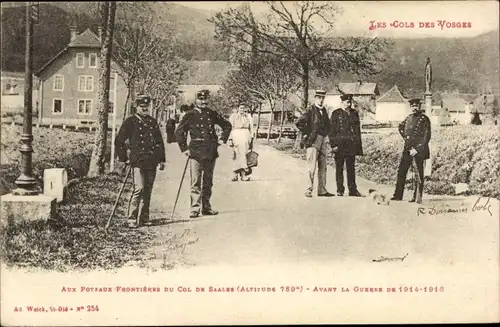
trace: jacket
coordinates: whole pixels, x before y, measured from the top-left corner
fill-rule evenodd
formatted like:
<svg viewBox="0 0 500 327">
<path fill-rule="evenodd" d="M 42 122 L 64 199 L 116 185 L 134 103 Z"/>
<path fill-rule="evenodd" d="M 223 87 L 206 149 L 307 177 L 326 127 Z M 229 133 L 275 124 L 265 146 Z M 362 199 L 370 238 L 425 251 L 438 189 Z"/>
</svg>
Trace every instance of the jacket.
<svg viewBox="0 0 500 327">
<path fill-rule="evenodd" d="M 144 169 L 155 169 L 158 164 L 166 161 L 165 154 L 165 148 L 163 140 L 157 121 L 152 116 L 146 116 L 142 117 L 136 114 L 126 119 L 122 124 L 115 140 L 115 146 L 119 160 L 123 162 L 129 159 L 131 167 L 138 167 Z M 127 149 L 125 143 L 127 140 L 129 143 L 130 155 L 127 159 Z"/>
<path fill-rule="evenodd" d="M 311 147 L 314 143 L 316 139 L 318 134 L 324 134 L 324 136 L 328 136 L 329 126 L 330 124 L 328 118 L 327 113 L 325 108 L 319 108 L 313 104 L 309 110 L 300 117 L 296 123 L 296 127 L 302 132 L 303 136 L 302 142 L 305 148 Z M 325 110 L 322 115 L 321 110 Z"/>
<path fill-rule="evenodd" d="M 429 119 L 424 113 L 411 113 L 404 121 L 399 124 L 398 129 L 400 134 L 404 140 L 404 151 L 408 151 L 412 148 L 418 151 L 416 156 L 426 159 L 430 158 L 429 142 L 431 138 L 431 124 Z"/>
<path fill-rule="evenodd" d="M 190 149 L 190 157 L 196 160 L 203 160 L 201 159 L 213 160 L 218 157 L 218 138 L 216 132 L 215 125 L 219 125 L 222 129 L 221 140 L 226 143 L 232 128 L 231 124 L 222 115 L 215 111 L 210 109 L 195 109 L 186 112 L 179 124 L 175 132 L 175 136 L 181 152 Z M 189 146 L 187 143 L 187 137 L 189 131 L 190 141 Z"/>
<path fill-rule="evenodd" d="M 330 145 L 333 150 L 336 146 L 338 148 L 337 153 L 340 154 L 354 156 L 363 154 L 361 135 L 361 126 L 358 112 L 352 108 L 346 110 L 340 108 L 333 111 L 330 120 L 330 132 L 329 137 L 330 141 Z"/>
</svg>

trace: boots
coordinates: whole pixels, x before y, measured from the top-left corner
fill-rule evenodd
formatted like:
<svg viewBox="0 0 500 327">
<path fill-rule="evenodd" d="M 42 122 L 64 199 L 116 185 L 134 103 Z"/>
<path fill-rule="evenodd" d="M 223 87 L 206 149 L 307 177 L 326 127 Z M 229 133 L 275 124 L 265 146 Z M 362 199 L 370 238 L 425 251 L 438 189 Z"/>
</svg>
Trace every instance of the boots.
<svg viewBox="0 0 500 327">
<path fill-rule="evenodd" d="M 251 179 L 247 176 L 246 175 L 245 170 L 241 170 L 240 175 L 241 180 L 244 181 L 248 181 Z"/>
<path fill-rule="evenodd" d="M 230 180 L 234 182 L 238 181 L 238 173 L 236 172 L 233 173 L 233 178 Z"/>
</svg>

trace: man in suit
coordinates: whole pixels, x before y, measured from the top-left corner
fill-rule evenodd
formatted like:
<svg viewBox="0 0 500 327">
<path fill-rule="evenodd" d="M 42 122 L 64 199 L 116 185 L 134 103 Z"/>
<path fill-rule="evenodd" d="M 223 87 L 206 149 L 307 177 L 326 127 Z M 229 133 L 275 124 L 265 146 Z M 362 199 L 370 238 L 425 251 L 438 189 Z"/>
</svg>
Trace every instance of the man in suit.
<svg viewBox="0 0 500 327">
<path fill-rule="evenodd" d="M 344 182 L 344 164 L 346 165 L 347 175 L 347 184 L 349 192 L 349 196 L 354 196 L 358 197 L 362 196 L 358 190 L 355 179 L 355 156 L 363 154 L 361 136 L 360 120 L 358 112 L 352 106 L 353 99 L 351 95 L 341 94 L 342 107 L 333 111 L 330 120 L 330 134 L 329 132 L 330 145 L 335 157 L 337 196 L 343 196 L 345 191 Z"/>
<path fill-rule="evenodd" d="M 404 146 L 402 155 L 397 174 L 397 181 L 394 195 L 391 200 L 396 201 L 401 201 L 403 196 L 407 172 L 414 159 L 415 161 L 418 173 L 421 182 L 418 189 L 414 190 L 413 198 L 410 202 L 416 202 L 417 191 L 422 196 L 424 185 L 424 161 L 430 157 L 429 143 L 431 138 L 431 124 L 429 118 L 425 115 L 421 109 L 421 99 L 412 99 L 409 104 L 414 111 L 404 121 L 399 124 L 399 132 L 404 140 Z"/>
<path fill-rule="evenodd" d="M 127 118 L 122 124 L 115 140 L 115 144 L 119 160 L 131 166 L 134 185 L 130 204 L 128 222 L 129 228 L 136 228 L 143 225 L 149 226 L 151 224 L 149 220 L 149 211 L 151 195 L 154 182 L 156 175 L 156 169 L 158 165 L 160 170 L 164 169 L 166 160 L 164 142 L 157 121 L 149 115 L 149 106 L 152 99 L 147 95 L 138 95 L 136 99 L 137 111 L 133 116 Z M 130 155 L 127 159 L 127 149 L 124 142 L 129 141 Z"/>
<path fill-rule="evenodd" d="M 191 189 L 191 201 L 190 218 L 195 218 L 199 217 L 200 213 L 204 215 L 215 215 L 219 213 L 211 207 L 210 199 L 212 194 L 213 174 L 216 160 L 218 157 L 218 147 L 221 142 L 226 144 L 232 127 L 230 123 L 219 113 L 208 108 L 209 90 L 202 90 L 196 94 L 195 106 L 194 109 L 187 111 L 176 130 L 175 135 L 177 141 L 180 149 L 185 155 L 191 158 L 190 163 Z M 219 125 L 223 130 L 220 142 L 216 133 L 215 125 Z M 190 137 L 190 142 L 188 147 L 187 143 L 187 135 L 189 131 Z"/>
<path fill-rule="evenodd" d="M 308 198 L 312 197 L 312 193 L 316 170 L 318 167 L 318 182 L 317 195 L 320 197 L 328 197 L 335 196 L 326 190 L 326 182 L 327 164 L 326 157 L 328 149 L 327 145 L 329 126 L 328 113 L 323 105 L 326 93 L 324 90 L 317 90 L 315 93 L 314 105 L 304 114 L 299 118 L 296 124 L 297 128 L 303 133 L 303 140 L 306 151 L 306 157 L 308 173 L 308 185 L 305 194 Z"/>
</svg>

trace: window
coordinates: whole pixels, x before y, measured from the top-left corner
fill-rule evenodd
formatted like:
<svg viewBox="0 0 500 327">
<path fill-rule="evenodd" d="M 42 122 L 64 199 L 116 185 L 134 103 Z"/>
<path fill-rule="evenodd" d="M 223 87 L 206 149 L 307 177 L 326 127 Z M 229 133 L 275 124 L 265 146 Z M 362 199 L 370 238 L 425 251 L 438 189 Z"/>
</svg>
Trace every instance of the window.
<svg viewBox="0 0 500 327">
<path fill-rule="evenodd" d="M 53 90 L 56 91 L 63 91 L 64 85 L 64 76 L 62 75 L 55 75 L 54 78 Z"/>
<path fill-rule="evenodd" d="M 53 101 L 52 113 L 55 114 L 62 114 L 63 112 L 62 99 L 58 99 L 54 98 Z"/>
<path fill-rule="evenodd" d="M 109 114 L 113 114 L 114 110 L 114 103 L 111 101 L 109 101 L 109 108 L 108 112 Z"/>
<path fill-rule="evenodd" d="M 91 114 L 92 110 L 92 100 L 90 99 L 82 99 L 78 100 L 78 114 L 89 115 Z"/>
<path fill-rule="evenodd" d="M 78 81 L 78 91 L 83 92 L 93 92 L 94 87 L 93 89 L 94 80 L 93 76 L 84 75 L 80 75 Z"/>
<path fill-rule="evenodd" d="M 76 67 L 79 68 L 84 68 L 84 53 L 77 53 L 76 60 Z"/>
<path fill-rule="evenodd" d="M 2 92 L 2 94 L 7 95 L 18 95 L 19 93 L 17 89 L 17 84 L 6 83 L 5 86 L 5 87 Z"/>
<path fill-rule="evenodd" d="M 96 68 L 97 66 L 97 54 L 93 53 L 92 52 L 89 56 L 89 67 L 92 68 Z"/>
</svg>

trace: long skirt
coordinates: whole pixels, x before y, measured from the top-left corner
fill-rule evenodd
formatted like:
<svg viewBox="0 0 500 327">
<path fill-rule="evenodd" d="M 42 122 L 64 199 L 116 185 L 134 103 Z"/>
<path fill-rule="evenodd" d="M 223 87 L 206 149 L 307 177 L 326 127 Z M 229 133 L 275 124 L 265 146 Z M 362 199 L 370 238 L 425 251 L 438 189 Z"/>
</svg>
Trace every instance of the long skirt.
<svg viewBox="0 0 500 327">
<path fill-rule="evenodd" d="M 249 152 L 251 136 L 249 129 L 235 129 L 231 131 L 231 133 L 234 147 L 233 148 L 234 153 L 233 158 L 233 171 L 237 172 L 242 169 L 248 169 L 246 155 Z"/>
<path fill-rule="evenodd" d="M 175 129 L 173 128 L 168 128 L 166 129 L 167 139 L 167 143 L 172 143 L 176 142 L 175 135 Z"/>
</svg>

